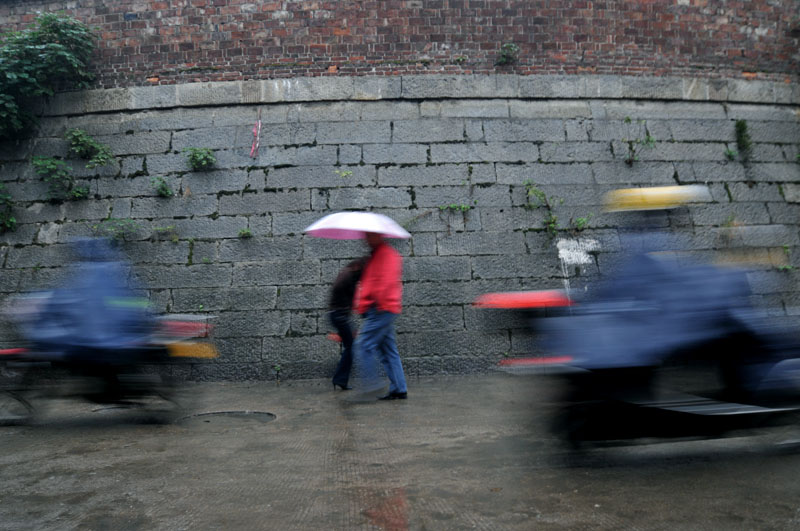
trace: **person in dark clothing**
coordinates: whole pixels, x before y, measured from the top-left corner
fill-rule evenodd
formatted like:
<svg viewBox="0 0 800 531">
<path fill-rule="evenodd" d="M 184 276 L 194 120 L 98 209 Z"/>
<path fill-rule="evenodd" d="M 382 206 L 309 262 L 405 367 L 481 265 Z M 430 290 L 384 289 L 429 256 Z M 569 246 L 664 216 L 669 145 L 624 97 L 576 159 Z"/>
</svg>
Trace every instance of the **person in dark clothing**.
<svg viewBox="0 0 800 531">
<path fill-rule="evenodd" d="M 348 384 L 353 360 L 352 347 L 354 339 L 350 321 L 350 315 L 356 288 L 362 272 L 366 259 L 362 257 L 349 263 L 340 271 L 335 280 L 331 291 L 328 316 L 332 325 L 337 331 L 341 339 L 342 345 L 341 357 L 332 380 L 334 388 L 338 387 L 344 390 L 352 389 Z"/>
</svg>

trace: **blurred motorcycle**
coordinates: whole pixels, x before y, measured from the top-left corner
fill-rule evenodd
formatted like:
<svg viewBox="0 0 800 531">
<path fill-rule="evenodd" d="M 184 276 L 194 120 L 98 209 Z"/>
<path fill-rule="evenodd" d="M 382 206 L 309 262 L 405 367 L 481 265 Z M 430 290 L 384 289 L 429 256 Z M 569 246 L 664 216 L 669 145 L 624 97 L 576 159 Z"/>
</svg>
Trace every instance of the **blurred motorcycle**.
<svg viewBox="0 0 800 531">
<path fill-rule="evenodd" d="M 659 242 L 663 234 L 641 229 L 624 238 L 627 249 L 634 249 L 621 268 L 580 302 L 559 291 L 546 291 L 486 294 L 476 301 L 476 306 L 487 308 L 549 308 L 549 317 L 535 319 L 534 325 L 553 357 L 501 360 L 500 368 L 514 372 L 535 372 L 553 376 L 561 382 L 560 410 L 551 423 L 555 433 L 575 447 L 645 438 L 718 437 L 742 430 L 785 425 L 797 425 L 800 409 L 800 337 L 795 330 L 777 326 L 772 319 L 749 303 L 749 286 L 744 271 L 708 265 L 686 265 Z M 645 206 L 663 208 L 664 190 L 635 189 L 635 201 L 628 193 L 615 196 L 618 205 L 622 197 L 631 210 L 641 201 Z M 685 192 L 670 191 L 674 199 Z"/>
<path fill-rule="evenodd" d="M 167 375 L 177 359 L 209 358 L 218 356 L 209 336 L 212 330 L 208 316 L 175 315 L 158 317 L 150 312 L 147 300 L 138 296 L 128 282 L 129 268 L 105 239 L 80 240 L 75 247 L 81 258 L 71 278 L 60 288 L 45 292 L 35 293 L 13 299 L 7 311 L 8 317 L 16 323 L 26 341 L 25 347 L 0 350 L 0 424 L 17 424 L 30 420 L 40 399 L 77 398 L 104 405 L 147 408 L 160 413 L 175 413 L 180 409 L 177 400 L 177 383 Z"/>
</svg>

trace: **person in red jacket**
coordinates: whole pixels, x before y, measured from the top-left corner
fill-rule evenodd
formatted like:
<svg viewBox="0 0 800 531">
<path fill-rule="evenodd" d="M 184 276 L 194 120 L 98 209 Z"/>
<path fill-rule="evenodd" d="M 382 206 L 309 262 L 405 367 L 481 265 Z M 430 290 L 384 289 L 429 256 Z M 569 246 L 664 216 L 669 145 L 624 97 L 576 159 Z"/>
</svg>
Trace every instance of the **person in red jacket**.
<svg viewBox="0 0 800 531">
<path fill-rule="evenodd" d="M 380 360 L 390 381 L 389 392 L 380 400 L 407 399 L 407 388 L 402 365 L 396 343 L 394 321 L 402 309 L 402 258 L 393 248 L 386 243 L 381 235 L 376 233 L 366 233 L 365 239 L 372 252 L 369 260 L 364 268 L 354 302 L 355 312 L 365 317 L 356 343 L 356 349 L 366 383 L 364 393 L 371 393 L 382 387 L 378 379 L 376 360 Z"/>
</svg>

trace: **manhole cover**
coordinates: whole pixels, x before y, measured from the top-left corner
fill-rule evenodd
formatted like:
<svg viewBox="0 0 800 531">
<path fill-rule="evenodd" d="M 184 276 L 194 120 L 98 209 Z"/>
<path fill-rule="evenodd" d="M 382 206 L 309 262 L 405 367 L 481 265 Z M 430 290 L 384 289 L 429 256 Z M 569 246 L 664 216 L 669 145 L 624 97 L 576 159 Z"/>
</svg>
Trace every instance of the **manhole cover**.
<svg viewBox="0 0 800 531">
<path fill-rule="evenodd" d="M 214 426 L 241 424 L 242 422 L 251 423 L 266 423 L 276 419 L 275 415 L 267 412 L 257 411 L 242 410 L 240 411 L 226 411 L 206 412 L 194 414 L 182 417 L 177 421 L 183 424 L 210 425 L 216 425 Z"/>
</svg>

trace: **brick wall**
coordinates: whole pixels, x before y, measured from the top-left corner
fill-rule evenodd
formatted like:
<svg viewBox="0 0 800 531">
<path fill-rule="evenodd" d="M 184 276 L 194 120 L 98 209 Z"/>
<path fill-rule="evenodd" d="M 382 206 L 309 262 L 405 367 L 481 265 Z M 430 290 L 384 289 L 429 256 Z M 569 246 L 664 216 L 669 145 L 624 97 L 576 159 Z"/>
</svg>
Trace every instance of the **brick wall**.
<svg viewBox="0 0 800 531">
<path fill-rule="evenodd" d="M 372 208 L 406 224 L 414 238 L 397 244 L 404 257 L 405 312 L 398 321 L 400 347 L 409 375 L 483 370 L 505 355 L 519 355 L 538 350 L 522 315 L 473 309 L 470 303 L 481 293 L 500 290 L 579 287 L 611 269 L 619 256 L 621 215 L 602 213 L 602 193 L 618 187 L 699 183 L 708 188 L 706 201 L 670 212 L 661 222 L 691 239 L 690 254 L 709 260 L 727 248 L 735 258 L 758 261 L 750 276 L 756 299 L 777 316 L 800 317 L 800 232 L 800 133 L 795 94 L 783 92 L 785 85 L 757 81 L 699 84 L 680 79 L 651 80 L 570 76 L 565 78 L 501 76 L 418 77 L 349 79 L 309 78 L 278 84 L 264 82 L 257 91 L 246 82 L 89 91 L 59 95 L 46 112 L 37 138 L 0 146 L 0 178 L 15 201 L 18 230 L 0 235 L 0 297 L 54 283 L 69 262 L 69 239 L 93 233 L 93 226 L 110 217 L 129 220 L 136 228 L 122 245 L 134 264 L 134 271 L 156 310 L 216 315 L 220 360 L 180 368 L 190 378 L 262 379 L 275 377 L 271 367 L 280 365 L 285 378 L 329 376 L 338 356 L 338 347 L 326 339 L 325 304 L 330 282 L 343 264 L 366 251 L 360 242 L 322 240 L 303 236 L 302 229 L 327 213 L 347 208 Z M 45 202 L 46 186 L 29 165 L 32 155 L 66 156 L 65 129 L 82 128 L 113 149 L 115 163 L 88 171 L 80 161 L 68 159 L 92 198 L 58 204 Z M 545 229 L 545 208 L 526 209 L 528 179 L 552 198 L 559 231 L 553 236 Z M 639 161 L 627 166 L 625 139 L 641 133 L 624 121 L 644 121 L 657 146 L 641 152 Z M 576 240 L 598 248 L 589 264 L 569 265 L 559 260 L 558 242 Z M 754 145 L 750 162 L 727 160 L 726 149 L 736 149 L 734 120 L 746 119 Z M 213 148 L 219 162 L 212 172 L 192 173 L 181 150 L 188 146 Z M 250 158 L 252 129 L 260 108 L 263 124 L 259 157 Z M 171 198 L 157 197 L 152 178 L 163 177 L 178 194 Z M 10 326 L 0 324 L 0 348 L 17 344 Z M 630 97 L 593 96 L 601 86 Z M 575 220 L 588 216 L 588 228 L 576 232 Z M 238 238 L 245 227 L 255 235 L 250 239 Z M 447 205 L 467 205 L 467 211 L 449 209 Z M 531 89 L 540 99 L 523 97 Z M 656 93 L 666 101 L 645 97 Z"/>
<path fill-rule="evenodd" d="M 414 73 L 440 73 L 595 74 L 755 77 L 773 79 L 796 78 L 800 21 L 795 0 L 610 0 L 606 1 L 564 0 L 513 1 L 501 0 L 282 1 L 250 2 L 239 0 L 192 1 L 94 0 L 57 1 L 8 0 L 0 3 L 0 16 L 4 29 L 20 29 L 32 20 L 36 12 L 64 10 L 98 29 L 100 37 L 96 63 L 97 87 L 124 87 L 204 81 L 259 79 L 328 75 L 406 75 Z M 495 66 L 501 45 L 514 42 L 521 48 L 517 65 Z"/>
</svg>

